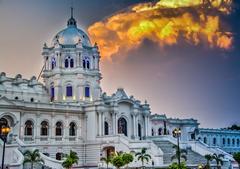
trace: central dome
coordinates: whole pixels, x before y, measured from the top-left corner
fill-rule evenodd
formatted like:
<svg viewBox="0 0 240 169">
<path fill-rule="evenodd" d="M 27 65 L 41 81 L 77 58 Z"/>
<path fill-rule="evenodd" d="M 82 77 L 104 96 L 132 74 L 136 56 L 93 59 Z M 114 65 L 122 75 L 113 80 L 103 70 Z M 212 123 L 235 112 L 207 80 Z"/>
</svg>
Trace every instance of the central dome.
<svg viewBox="0 0 240 169">
<path fill-rule="evenodd" d="M 91 45 L 91 44 L 90 40 L 88 36 L 85 32 L 80 29 L 77 28 L 77 24 L 75 19 L 74 19 L 72 15 L 71 17 L 68 21 L 67 28 L 66 28 L 58 33 L 57 34 L 53 39 L 52 43 L 54 44 L 59 43 L 61 45 L 75 45 L 79 43 L 82 43 L 83 46 L 87 46 L 90 47 Z"/>
</svg>

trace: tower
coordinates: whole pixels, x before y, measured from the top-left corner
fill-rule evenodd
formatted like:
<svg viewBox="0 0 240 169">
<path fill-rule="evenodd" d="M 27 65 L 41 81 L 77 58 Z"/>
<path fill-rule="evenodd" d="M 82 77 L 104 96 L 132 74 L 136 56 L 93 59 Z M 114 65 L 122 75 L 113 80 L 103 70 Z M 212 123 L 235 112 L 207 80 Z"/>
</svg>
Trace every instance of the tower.
<svg viewBox="0 0 240 169">
<path fill-rule="evenodd" d="M 52 41 L 51 47 L 44 45 L 42 54 L 44 59 L 44 69 L 42 75 L 43 80 L 49 93 L 49 97 L 52 102 L 66 102 L 71 103 L 86 102 L 90 102 L 99 99 L 101 94 L 100 79 L 101 81 L 101 74 L 99 70 L 99 65 L 100 57 L 97 45 L 92 45 L 88 36 L 85 32 L 77 27 L 77 23 L 73 16 L 73 8 L 71 8 L 71 16 L 67 23 L 67 27 L 55 35 Z"/>
</svg>

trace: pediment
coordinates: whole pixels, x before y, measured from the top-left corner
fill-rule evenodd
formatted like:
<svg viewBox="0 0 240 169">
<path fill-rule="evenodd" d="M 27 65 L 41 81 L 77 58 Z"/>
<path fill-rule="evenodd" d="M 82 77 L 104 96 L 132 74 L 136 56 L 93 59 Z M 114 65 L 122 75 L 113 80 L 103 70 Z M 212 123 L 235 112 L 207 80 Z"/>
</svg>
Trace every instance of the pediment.
<svg viewBox="0 0 240 169">
<path fill-rule="evenodd" d="M 4 96 L 0 98 L 0 105 L 15 105 L 15 103 L 11 101 L 7 98 Z"/>
<path fill-rule="evenodd" d="M 128 97 L 125 91 L 123 90 L 125 89 L 120 88 L 122 89 L 118 89 L 115 95 L 115 98 L 122 99 L 127 99 Z"/>
</svg>

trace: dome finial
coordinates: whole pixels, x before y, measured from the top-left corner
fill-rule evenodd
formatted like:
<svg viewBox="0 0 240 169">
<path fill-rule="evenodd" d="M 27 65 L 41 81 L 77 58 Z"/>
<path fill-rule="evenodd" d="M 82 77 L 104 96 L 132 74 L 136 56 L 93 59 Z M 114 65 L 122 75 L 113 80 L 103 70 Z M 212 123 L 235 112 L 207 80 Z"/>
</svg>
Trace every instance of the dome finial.
<svg viewBox="0 0 240 169">
<path fill-rule="evenodd" d="M 71 17 L 68 21 L 68 24 L 66 25 L 76 27 L 77 25 L 76 21 L 73 17 L 73 7 L 71 7 Z"/>
</svg>

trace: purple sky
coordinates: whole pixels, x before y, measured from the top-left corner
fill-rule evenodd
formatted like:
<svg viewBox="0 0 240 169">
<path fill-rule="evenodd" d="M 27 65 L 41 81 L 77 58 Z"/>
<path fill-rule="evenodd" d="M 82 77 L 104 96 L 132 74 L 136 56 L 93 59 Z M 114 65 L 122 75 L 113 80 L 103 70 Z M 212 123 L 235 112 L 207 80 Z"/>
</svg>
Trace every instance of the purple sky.
<svg viewBox="0 0 240 169">
<path fill-rule="evenodd" d="M 147 100 L 151 106 L 152 113 L 166 114 L 168 117 L 191 118 L 198 119 L 202 127 L 225 127 L 235 123 L 240 124 L 240 79 L 239 36 L 239 23 L 233 22 L 239 17 L 239 13 L 235 12 L 231 15 L 224 18 L 227 25 L 234 33 L 234 39 L 233 49 L 229 51 L 225 51 L 218 49 L 213 49 L 203 46 L 194 46 L 184 43 L 162 49 L 152 42 L 146 40 L 139 49 L 133 50 L 129 52 L 124 60 L 116 56 L 112 63 L 106 60 L 101 60 L 101 69 L 103 77 L 102 84 L 103 91 L 111 94 L 119 87 L 123 87 L 127 93 L 142 101 Z M 0 71 L 6 72 L 8 76 L 14 76 L 19 73 L 25 78 L 29 78 L 34 75 L 38 76 L 42 66 L 43 62 L 41 54 L 42 47 L 44 42 L 50 42 L 54 35 L 65 27 L 70 14 L 69 9 L 71 2 L 67 0 L 43 0 L 39 1 L 35 0 L 0 0 L 0 19 L 1 23 L 0 32 Z M 86 30 L 88 26 L 111 15 L 117 11 L 123 9 L 136 2 L 141 2 L 141 0 L 134 0 L 130 2 L 126 0 L 119 1 L 113 0 L 93 0 L 89 1 L 81 0 L 74 0 L 75 16 L 80 27 Z"/>
</svg>

